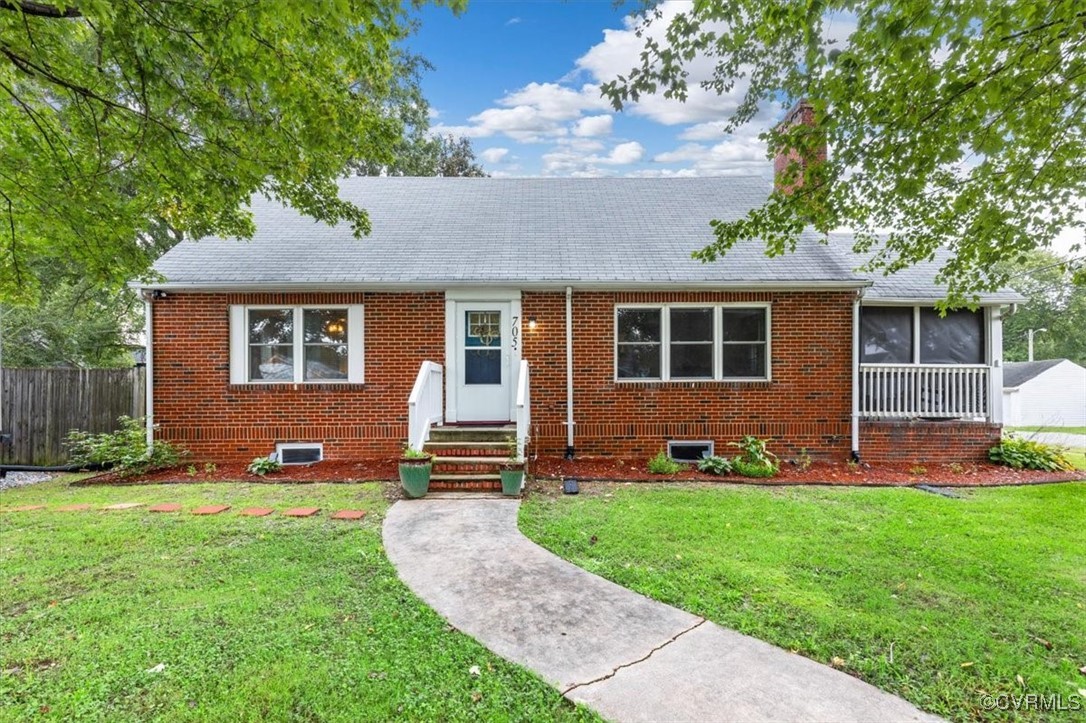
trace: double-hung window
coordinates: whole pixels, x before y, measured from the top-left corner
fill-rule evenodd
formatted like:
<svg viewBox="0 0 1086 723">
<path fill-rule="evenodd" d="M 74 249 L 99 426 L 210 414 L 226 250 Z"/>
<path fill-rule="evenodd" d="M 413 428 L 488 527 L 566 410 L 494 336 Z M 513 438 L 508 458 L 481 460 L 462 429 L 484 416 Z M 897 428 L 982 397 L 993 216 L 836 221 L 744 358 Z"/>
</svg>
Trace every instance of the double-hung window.
<svg viewBox="0 0 1086 723">
<path fill-rule="evenodd" d="M 230 383 L 363 383 L 363 315 L 361 305 L 339 306 L 232 306 L 230 310 L 231 342 Z"/>
<path fill-rule="evenodd" d="M 769 379 L 770 314 L 769 305 L 689 304 L 616 306 L 615 331 L 615 375 L 617 380 L 682 381 L 740 381 Z"/>
</svg>

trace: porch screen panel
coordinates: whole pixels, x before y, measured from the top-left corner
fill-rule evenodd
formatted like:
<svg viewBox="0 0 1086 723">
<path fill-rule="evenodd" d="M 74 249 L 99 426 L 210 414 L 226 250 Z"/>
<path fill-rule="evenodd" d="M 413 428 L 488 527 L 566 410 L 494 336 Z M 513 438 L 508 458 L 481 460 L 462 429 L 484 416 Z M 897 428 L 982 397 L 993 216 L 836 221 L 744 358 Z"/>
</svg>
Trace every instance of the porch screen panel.
<svg viewBox="0 0 1086 723">
<path fill-rule="evenodd" d="M 927 364 L 984 364 L 983 312 L 973 312 L 968 310 L 948 311 L 945 317 L 940 317 L 938 312 L 933 309 L 921 308 L 920 313 L 920 362 Z"/>
<path fill-rule="evenodd" d="M 661 378 L 662 316 L 662 309 L 625 308 L 617 310 L 617 374 L 619 378 L 632 378 L 657 379 Z"/>
<path fill-rule="evenodd" d="M 502 381 L 502 341 L 501 337 L 502 327 L 500 311 L 466 311 L 465 358 L 465 385 L 500 385 Z"/>
<path fill-rule="evenodd" d="M 305 309 L 303 313 L 304 317 L 304 373 L 306 381 L 319 380 L 345 380 L 348 376 L 347 326 L 347 309 Z"/>
<path fill-rule="evenodd" d="M 671 308 L 670 313 L 670 375 L 672 379 L 711 379 L 713 375 L 713 360 L 714 316 L 712 308 Z"/>
<path fill-rule="evenodd" d="M 259 380 L 290 381 L 294 376 L 294 311 L 290 308 L 284 309 L 250 309 L 248 315 L 249 380 Z"/>
<path fill-rule="evenodd" d="M 765 378 L 767 374 L 767 313 L 765 308 L 726 308 L 721 308 L 722 320 L 722 366 L 723 378 Z"/>
<path fill-rule="evenodd" d="M 913 307 L 862 307 L 861 312 L 861 363 L 913 364 Z"/>
</svg>

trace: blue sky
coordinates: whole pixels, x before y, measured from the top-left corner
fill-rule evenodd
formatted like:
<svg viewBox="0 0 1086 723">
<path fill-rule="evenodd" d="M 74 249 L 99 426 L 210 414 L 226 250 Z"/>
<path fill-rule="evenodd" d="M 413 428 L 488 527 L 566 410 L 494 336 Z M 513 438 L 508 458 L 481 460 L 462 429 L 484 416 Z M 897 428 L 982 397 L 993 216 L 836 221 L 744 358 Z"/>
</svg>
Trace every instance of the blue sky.
<svg viewBox="0 0 1086 723">
<path fill-rule="evenodd" d="M 421 30 L 409 42 L 410 48 L 428 59 L 437 67 L 423 78 L 423 88 L 434 112 L 434 131 L 469 136 L 485 169 L 494 176 L 552 176 L 771 175 L 758 134 L 771 119 L 765 118 L 731 138 L 724 135 L 719 125 L 735 107 L 736 96 L 724 97 L 694 88 L 687 104 L 651 96 L 617 114 L 599 94 L 599 85 L 634 66 L 642 45 L 624 11 L 631 5 L 615 8 L 611 1 L 513 2 L 473 0 L 464 14 L 456 18 L 446 9 L 427 6 L 420 12 Z M 667 2 L 662 6 L 666 16 L 690 5 L 685 2 Z"/>
</svg>

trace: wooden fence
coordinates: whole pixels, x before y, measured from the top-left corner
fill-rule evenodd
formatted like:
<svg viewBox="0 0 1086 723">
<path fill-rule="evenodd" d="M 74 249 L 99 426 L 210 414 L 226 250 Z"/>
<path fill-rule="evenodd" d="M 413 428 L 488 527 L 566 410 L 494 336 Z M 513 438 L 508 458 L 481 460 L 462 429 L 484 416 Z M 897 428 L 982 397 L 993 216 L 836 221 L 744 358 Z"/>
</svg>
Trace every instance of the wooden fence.
<svg viewBox="0 0 1086 723">
<path fill-rule="evenodd" d="M 65 369 L 57 368 L 37 369 L 23 368 L 0 369 L 0 432 L 9 436 L 0 447 L 0 464 L 51 466 L 66 464 L 69 458 L 63 443 L 69 431 L 76 429 L 96 433 L 116 430 L 119 416 L 142 417 L 145 409 L 145 368 L 122 369 Z"/>
</svg>

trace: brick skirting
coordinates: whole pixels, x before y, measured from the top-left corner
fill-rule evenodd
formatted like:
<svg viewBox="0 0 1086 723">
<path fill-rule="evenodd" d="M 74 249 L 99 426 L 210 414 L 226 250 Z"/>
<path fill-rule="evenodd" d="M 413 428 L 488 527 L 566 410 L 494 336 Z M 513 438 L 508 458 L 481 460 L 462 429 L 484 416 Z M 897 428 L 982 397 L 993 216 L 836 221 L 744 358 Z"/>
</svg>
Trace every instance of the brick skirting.
<svg viewBox="0 0 1086 723">
<path fill-rule="evenodd" d="M 1001 436 L 1001 425 L 982 422 L 951 421 L 862 421 L 860 428 L 860 455 L 865 462 L 878 463 L 929 463 L 978 462 L 987 461 L 989 448 L 997 444 Z"/>
</svg>

